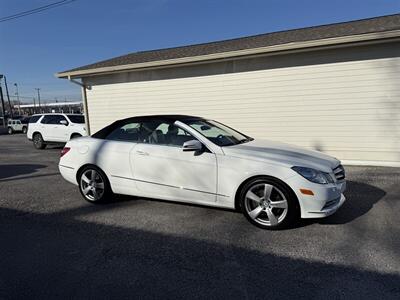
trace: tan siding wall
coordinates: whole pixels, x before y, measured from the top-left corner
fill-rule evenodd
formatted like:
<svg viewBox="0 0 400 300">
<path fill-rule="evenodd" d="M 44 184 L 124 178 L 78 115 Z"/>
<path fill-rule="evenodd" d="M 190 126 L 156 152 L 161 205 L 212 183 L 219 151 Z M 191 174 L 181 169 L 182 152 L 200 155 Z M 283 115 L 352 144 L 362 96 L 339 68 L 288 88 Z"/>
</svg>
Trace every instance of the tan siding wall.
<svg viewBox="0 0 400 300">
<path fill-rule="evenodd" d="M 276 140 L 295 144 L 313 149 L 318 149 L 344 160 L 400 162 L 400 58 L 385 58 L 361 61 L 339 62 L 327 64 L 300 66 L 227 74 L 173 79 L 94 85 L 88 92 L 88 100 L 92 133 L 117 119 L 136 115 L 157 114 L 189 114 L 213 118 L 255 137 Z"/>
</svg>

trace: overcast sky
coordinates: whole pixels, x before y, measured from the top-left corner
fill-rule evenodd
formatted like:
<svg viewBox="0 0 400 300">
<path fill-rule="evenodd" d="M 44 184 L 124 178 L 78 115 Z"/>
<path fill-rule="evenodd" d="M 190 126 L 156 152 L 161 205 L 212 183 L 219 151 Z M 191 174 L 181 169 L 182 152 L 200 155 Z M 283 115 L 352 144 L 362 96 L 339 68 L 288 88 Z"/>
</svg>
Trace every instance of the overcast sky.
<svg viewBox="0 0 400 300">
<path fill-rule="evenodd" d="M 261 0 L 257 1 L 243 0 L 115 0 L 111 1 L 77 0 L 68 4 L 36 14 L 5 22 L 0 22 L 0 74 L 6 74 L 11 94 L 15 93 L 14 82 L 18 83 L 22 100 L 29 101 L 36 95 L 35 87 L 41 88 L 42 99 L 49 100 L 59 99 L 80 100 L 80 88 L 64 80 L 55 78 L 54 73 L 101 60 L 132 52 L 220 40 L 282 30 L 360 19 L 396 13 L 400 13 L 400 0 L 394 0 Z M 0 18 L 55 2 L 60 0 L 0 0 Z"/>
</svg>

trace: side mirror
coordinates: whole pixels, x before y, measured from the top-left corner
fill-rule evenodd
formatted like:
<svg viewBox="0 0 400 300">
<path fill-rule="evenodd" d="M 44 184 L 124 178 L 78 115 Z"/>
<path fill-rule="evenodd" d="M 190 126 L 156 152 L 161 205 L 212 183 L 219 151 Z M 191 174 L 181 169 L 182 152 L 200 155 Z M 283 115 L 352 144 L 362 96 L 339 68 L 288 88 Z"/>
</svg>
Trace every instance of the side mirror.
<svg viewBox="0 0 400 300">
<path fill-rule="evenodd" d="M 191 140 L 184 143 L 182 149 L 184 151 L 200 151 L 204 148 L 203 147 L 202 143 L 197 140 Z"/>
<path fill-rule="evenodd" d="M 69 123 L 65 120 L 61 120 L 60 123 L 61 124 L 67 126 L 68 124 Z"/>
</svg>

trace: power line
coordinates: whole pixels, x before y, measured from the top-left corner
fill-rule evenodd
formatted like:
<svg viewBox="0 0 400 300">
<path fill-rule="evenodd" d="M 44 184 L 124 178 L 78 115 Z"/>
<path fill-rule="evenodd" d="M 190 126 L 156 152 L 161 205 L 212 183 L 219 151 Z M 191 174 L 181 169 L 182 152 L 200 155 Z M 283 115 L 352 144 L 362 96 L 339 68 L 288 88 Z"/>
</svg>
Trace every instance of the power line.
<svg viewBox="0 0 400 300">
<path fill-rule="evenodd" d="M 26 16 L 44 11 L 50 9 L 76 1 L 77 0 L 62 0 L 64 1 L 60 1 L 43 6 L 33 9 L 22 12 L 12 15 L 5 17 L 0 18 L 0 22 L 3 22 L 8 21 Z"/>
</svg>

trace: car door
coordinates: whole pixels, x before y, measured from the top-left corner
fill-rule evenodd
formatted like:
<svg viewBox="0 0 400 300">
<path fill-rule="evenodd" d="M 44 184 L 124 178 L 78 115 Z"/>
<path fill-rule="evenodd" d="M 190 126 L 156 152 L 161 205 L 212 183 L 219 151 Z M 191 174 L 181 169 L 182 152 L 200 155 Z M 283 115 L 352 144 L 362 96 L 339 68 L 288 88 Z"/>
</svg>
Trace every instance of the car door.
<svg viewBox="0 0 400 300">
<path fill-rule="evenodd" d="M 22 124 L 20 120 L 14 121 L 15 123 L 15 130 L 18 131 L 22 131 Z"/>
<path fill-rule="evenodd" d="M 53 125 L 49 128 L 50 132 L 50 135 L 52 139 L 52 141 L 61 142 L 65 142 L 69 141 L 70 137 L 69 123 L 67 119 L 62 115 L 54 115 L 49 124 Z"/>
<path fill-rule="evenodd" d="M 212 203 L 216 201 L 217 185 L 217 168 L 216 155 L 206 148 L 200 152 L 187 152 L 182 150 L 183 142 L 196 139 L 185 131 L 170 122 L 159 122 L 158 126 L 150 125 L 147 123 L 143 123 L 141 129 L 142 143 L 140 143 L 132 150 L 131 159 L 131 166 L 138 190 L 147 196 L 165 199 L 199 203 Z"/>
<path fill-rule="evenodd" d="M 110 181 L 114 193 L 117 193 L 131 195 L 138 195 L 137 187 L 133 177 L 130 165 L 130 155 L 138 140 L 140 123 L 133 121 L 129 121 L 118 125 L 112 128 L 110 132 L 102 139 L 95 139 L 95 144 L 91 147 L 95 147 L 93 163 L 105 171 Z"/>
<path fill-rule="evenodd" d="M 39 133 L 40 132 L 42 136 L 45 141 L 52 141 L 52 135 L 51 131 L 53 124 L 51 124 L 54 117 L 54 115 L 46 115 L 41 119 L 40 124 L 38 124 Z"/>
</svg>

